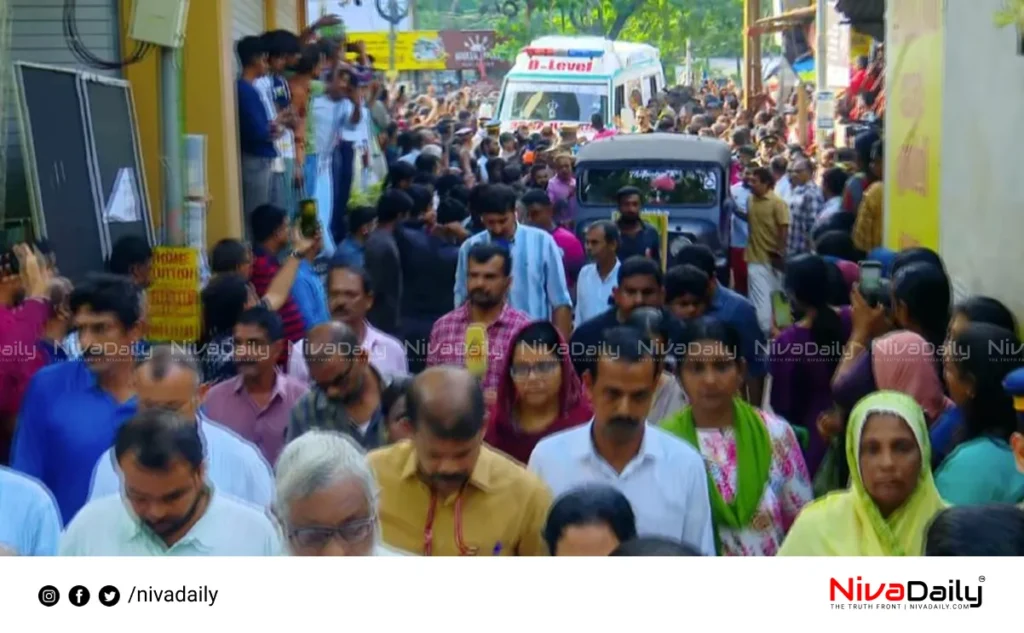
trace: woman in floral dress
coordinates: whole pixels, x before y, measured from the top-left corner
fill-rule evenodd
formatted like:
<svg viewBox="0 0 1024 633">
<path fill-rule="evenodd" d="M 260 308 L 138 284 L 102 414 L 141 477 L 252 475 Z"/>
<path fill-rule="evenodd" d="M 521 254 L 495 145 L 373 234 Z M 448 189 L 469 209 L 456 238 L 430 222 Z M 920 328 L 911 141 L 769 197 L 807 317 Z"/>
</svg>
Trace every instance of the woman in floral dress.
<svg viewBox="0 0 1024 633">
<path fill-rule="evenodd" d="M 661 427 L 694 446 L 703 456 L 707 470 L 717 550 L 720 555 L 775 556 L 799 511 L 813 499 L 812 487 L 799 444 L 789 424 L 783 419 L 754 407 L 738 397 L 745 370 L 738 334 L 734 330 L 711 318 L 706 317 L 690 324 L 677 370 L 684 390 L 690 398 L 690 405 L 664 421 Z"/>
</svg>

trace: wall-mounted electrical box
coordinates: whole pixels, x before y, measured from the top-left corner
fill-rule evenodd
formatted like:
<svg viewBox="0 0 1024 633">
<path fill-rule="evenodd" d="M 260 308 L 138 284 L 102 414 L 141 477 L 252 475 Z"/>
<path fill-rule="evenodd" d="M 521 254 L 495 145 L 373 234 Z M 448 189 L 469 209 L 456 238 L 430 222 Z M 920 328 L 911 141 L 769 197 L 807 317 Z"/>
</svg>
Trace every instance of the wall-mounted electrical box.
<svg viewBox="0 0 1024 633">
<path fill-rule="evenodd" d="M 135 0 L 134 12 L 129 36 L 132 39 L 157 45 L 167 48 L 180 48 L 184 43 L 189 0 Z"/>
</svg>

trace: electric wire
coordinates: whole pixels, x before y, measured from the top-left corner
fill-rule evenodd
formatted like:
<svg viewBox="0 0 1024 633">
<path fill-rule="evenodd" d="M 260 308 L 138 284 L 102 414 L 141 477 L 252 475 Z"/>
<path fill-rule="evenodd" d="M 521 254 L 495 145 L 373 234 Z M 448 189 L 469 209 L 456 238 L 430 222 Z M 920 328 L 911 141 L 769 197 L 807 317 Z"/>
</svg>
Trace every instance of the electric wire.
<svg viewBox="0 0 1024 633">
<path fill-rule="evenodd" d="M 88 49 L 79 34 L 76 14 L 77 0 L 64 0 L 62 21 L 64 37 L 71 51 L 82 64 L 100 70 L 118 70 L 141 62 L 155 47 L 152 43 L 136 41 L 133 51 L 128 57 L 115 61 L 104 60 Z"/>
</svg>

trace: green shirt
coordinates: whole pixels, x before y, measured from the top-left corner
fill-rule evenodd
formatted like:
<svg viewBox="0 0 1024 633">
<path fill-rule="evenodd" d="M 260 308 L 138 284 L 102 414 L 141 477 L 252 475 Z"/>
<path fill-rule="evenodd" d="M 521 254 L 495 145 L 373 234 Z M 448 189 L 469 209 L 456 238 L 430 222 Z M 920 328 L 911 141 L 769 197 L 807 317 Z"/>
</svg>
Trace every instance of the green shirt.
<svg viewBox="0 0 1024 633">
<path fill-rule="evenodd" d="M 981 437 L 963 443 L 956 447 L 942 463 L 935 474 L 935 483 L 942 498 L 951 505 L 965 505 L 991 503 L 1019 503 L 1024 500 L 1024 476 L 1017 469 L 1012 448 L 1004 441 L 985 437 Z"/>
<path fill-rule="evenodd" d="M 60 556 L 272 556 L 281 554 L 281 543 L 278 529 L 266 513 L 249 504 L 211 490 L 211 496 L 205 512 L 182 538 L 169 547 L 134 515 L 120 495 L 107 496 L 88 503 L 74 518 L 67 527 L 61 541 Z"/>
<path fill-rule="evenodd" d="M 305 151 L 307 156 L 316 154 L 316 150 L 314 126 L 313 117 L 311 112 L 313 100 L 325 93 L 325 85 L 323 81 L 314 79 L 310 82 L 308 103 L 307 108 L 306 125 L 307 129 Z"/>
</svg>

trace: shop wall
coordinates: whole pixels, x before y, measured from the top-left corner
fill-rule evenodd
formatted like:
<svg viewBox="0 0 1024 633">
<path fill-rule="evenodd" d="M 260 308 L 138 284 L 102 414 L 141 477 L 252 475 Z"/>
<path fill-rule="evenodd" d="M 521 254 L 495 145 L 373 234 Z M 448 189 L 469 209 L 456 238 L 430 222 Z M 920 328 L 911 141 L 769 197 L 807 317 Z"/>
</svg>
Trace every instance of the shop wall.
<svg viewBox="0 0 1024 633">
<path fill-rule="evenodd" d="M 10 60 L 79 68 L 83 68 L 68 46 L 63 34 L 63 0 L 0 0 L 12 3 L 9 7 L 12 32 Z M 0 110 L 0 125 L 7 125 L 6 147 L 7 167 L 6 200 L 0 198 L 0 206 L 6 207 L 6 219 L 30 217 L 29 197 L 26 185 L 16 104 L 13 89 L 7 96 L 8 100 Z M 117 59 L 121 49 L 118 42 L 117 7 L 114 0 L 77 0 L 77 25 L 81 40 L 86 47 L 100 58 L 111 61 Z M 94 73 L 118 76 L 119 72 L 90 69 Z"/>
<path fill-rule="evenodd" d="M 973 0 L 969 2 L 947 2 L 947 24 L 955 26 L 955 36 L 946 37 L 945 74 L 946 84 L 943 93 L 941 251 L 959 292 L 994 296 L 1009 304 L 1019 317 L 1024 319 L 1024 277 L 1021 273 L 1021 240 L 1024 235 L 1024 180 L 1021 176 L 1021 140 L 1024 136 L 1024 65 L 1020 34 L 1013 28 L 996 28 L 992 17 L 1003 5 L 1003 0 Z"/>
</svg>

